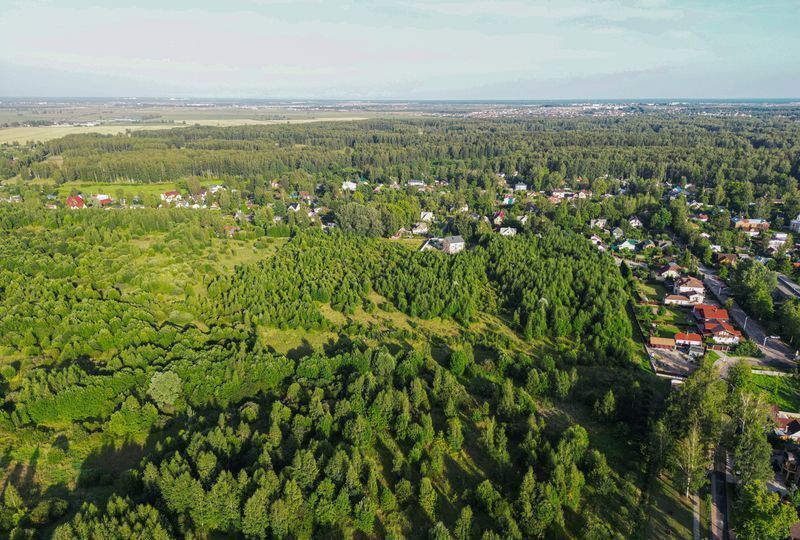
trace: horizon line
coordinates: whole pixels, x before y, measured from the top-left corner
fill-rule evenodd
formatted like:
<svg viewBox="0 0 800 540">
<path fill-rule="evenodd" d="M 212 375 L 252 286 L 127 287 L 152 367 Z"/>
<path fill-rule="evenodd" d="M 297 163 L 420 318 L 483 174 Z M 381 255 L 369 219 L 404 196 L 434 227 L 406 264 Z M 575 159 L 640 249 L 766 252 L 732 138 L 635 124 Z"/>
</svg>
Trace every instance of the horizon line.
<svg viewBox="0 0 800 540">
<path fill-rule="evenodd" d="M 132 95 L 124 96 L 82 96 L 76 95 L 66 96 L 43 96 L 39 95 L 17 96 L 0 96 L 0 101 L 29 100 L 126 100 L 130 101 L 151 100 L 177 101 L 194 100 L 235 101 L 297 101 L 320 102 L 378 102 L 393 103 L 404 102 L 425 103 L 446 103 L 450 102 L 471 103 L 508 103 L 531 102 L 573 101 L 626 102 L 672 102 L 689 101 L 700 102 L 704 101 L 749 102 L 785 102 L 800 101 L 800 96 L 778 97 L 686 97 L 679 96 L 667 97 L 562 97 L 540 98 L 371 98 L 349 97 L 325 98 L 296 96 L 274 97 L 198 96 L 185 95 L 177 96 L 136 96 Z"/>
</svg>

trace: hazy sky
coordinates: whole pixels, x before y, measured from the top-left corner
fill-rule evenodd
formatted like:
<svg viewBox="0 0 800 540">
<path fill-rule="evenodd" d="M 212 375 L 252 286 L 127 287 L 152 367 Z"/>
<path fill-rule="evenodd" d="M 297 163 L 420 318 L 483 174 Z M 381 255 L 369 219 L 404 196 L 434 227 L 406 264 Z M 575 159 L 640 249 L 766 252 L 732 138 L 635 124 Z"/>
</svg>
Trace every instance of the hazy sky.
<svg viewBox="0 0 800 540">
<path fill-rule="evenodd" d="M 800 97 L 800 0 L 178 0 L 0 0 L 0 96 L 140 96 L 491 99 L 515 99 L 649 97 Z"/>
</svg>

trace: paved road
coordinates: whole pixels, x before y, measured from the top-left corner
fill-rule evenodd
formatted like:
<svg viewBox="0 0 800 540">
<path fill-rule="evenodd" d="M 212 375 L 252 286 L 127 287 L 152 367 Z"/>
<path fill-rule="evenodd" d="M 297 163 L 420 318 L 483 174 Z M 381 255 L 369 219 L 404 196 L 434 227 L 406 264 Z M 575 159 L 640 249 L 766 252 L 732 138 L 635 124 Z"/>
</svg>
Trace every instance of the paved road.
<svg viewBox="0 0 800 540">
<path fill-rule="evenodd" d="M 787 299 L 795 299 L 800 298 L 800 287 L 783 274 L 777 272 L 777 292 Z"/>
<path fill-rule="evenodd" d="M 794 359 L 794 350 L 780 340 L 776 339 L 769 339 L 764 330 L 758 322 L 749 317 L 735 302 L 729 312 L 733 319 L 740 328 L 744 329 L 745 334 L 757 344 L 764 354 L 764 358 L 754 359 L 754 363 L 759 366 L 769 367 L 775 369 L 788 371 L 794 369 L 797 365 Z M 706 286 L 719 301 L 723 304 L 728 300 L 729 296 L 726 285 L 713 271 L 699 264 L 699 270 L 703 276 L 703 280 Z"/>
<path fill-rule="evenodd" d="M 711 536 L 713 540 L 728 540 L 727 500 L 727 494 L 725 473 L 715 470 L 712 473 L 712 484 L 711 489 L 712 497 L 711 520 Z"/>
</svg>

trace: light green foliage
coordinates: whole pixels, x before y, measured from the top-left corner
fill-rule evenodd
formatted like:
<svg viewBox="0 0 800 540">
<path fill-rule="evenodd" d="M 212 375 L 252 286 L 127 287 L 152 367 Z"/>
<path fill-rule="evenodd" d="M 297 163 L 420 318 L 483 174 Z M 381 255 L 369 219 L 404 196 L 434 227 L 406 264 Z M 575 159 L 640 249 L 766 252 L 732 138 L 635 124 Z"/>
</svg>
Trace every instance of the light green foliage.
<svg viewBox="0 0 800 540">
<path fill-rule="evenodd" d="M 766 488 L 754 483 L 743 486 L 735 508 L 735 514 L 737 521 L 737 538 L 744 540 L 782 540 L 788 537 L 790 527 L 797 521 L 796 510 L 790 505 L 780 501 L 778 494 L 769 492 Z"/>
<path fill-rule="evenodd" d="M 172 407 L 181 394 L 182 386 L 182 381 L 174 372 L 170 371 L 154 373 L 150 380 L 148 391 L 148 395 L 155 401 L 159 408 Z"/>
</svg>

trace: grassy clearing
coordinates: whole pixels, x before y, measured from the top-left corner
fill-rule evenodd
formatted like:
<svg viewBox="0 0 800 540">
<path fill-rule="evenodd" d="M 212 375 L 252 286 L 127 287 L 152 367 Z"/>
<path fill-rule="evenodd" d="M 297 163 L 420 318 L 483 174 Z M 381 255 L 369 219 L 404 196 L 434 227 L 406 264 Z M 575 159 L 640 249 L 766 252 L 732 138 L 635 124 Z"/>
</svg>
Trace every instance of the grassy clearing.
<svg viewBox="0 0 800 540">
<path fill-rule="evenodd" d="M 299 124 L 326 121 L 350 121 L 365 120 L 367 116 L 327 116 L 323 115 L 288 117 L 284 119 L 264 119 L 233 117 L 229 118 L 210 117 L 206 118 L 193 115 L 188 117 L 167 118 L 176 123 L 152 124 L 120 124 L 93 126 L 52 126 L 30 127 L 13 127 L 0 129 L 0 144 L 26 143 L 30 141 L 42 142 L 75 134 L 96 133 L 106 135 L 114 135 L 131 131 L 182 128 L 188 125 L 201 125 L 223 127 L 247 125 Z"/>
<path fill-rule="evenodd" d="M 650 502 L 646 538 L 651 539 L 693 539 L 693 515 L 691 502 L 676 491 L 669 479 L 662 475 L 652 481 L 650 489 Z"/>
<path fill-rule="evenodd" d="M 97 133 L 105 135 L 112 135 L 124 133 L 128 130 L 135 131 L 142 130 L 163 129 L 171 126 L 157 125 L 104 125 L 102 126 L 53 126 L 31 127 L 13 127 L 0 129 L 0 144 L 9 144 L 18 143 L 23 144 L 29 141 L 35 141 L 42 142 L 74 134 Z"/>
<path fill-rule="evenodd" d="M 790 376 L 785 377 L 753 374 L 752 378 L 755 389 L 763 394 L 771 403 L 776 405 L 782 410 L 790 412 L 800 412 L 800 382 L 797 378 Z"/>
<path fill-rule="evenodd" d="M 667 290 L 664 284 L 660 282 L 652 280 L 645 281 L 647 282 L 638 281 L 636 286 L 639 293 L 645 296 L 647 300 L 661 302 L 667 293 Z"/>
</svg>

